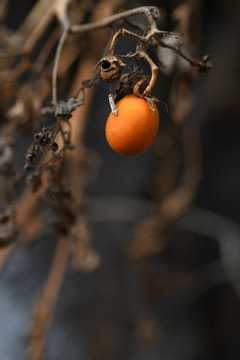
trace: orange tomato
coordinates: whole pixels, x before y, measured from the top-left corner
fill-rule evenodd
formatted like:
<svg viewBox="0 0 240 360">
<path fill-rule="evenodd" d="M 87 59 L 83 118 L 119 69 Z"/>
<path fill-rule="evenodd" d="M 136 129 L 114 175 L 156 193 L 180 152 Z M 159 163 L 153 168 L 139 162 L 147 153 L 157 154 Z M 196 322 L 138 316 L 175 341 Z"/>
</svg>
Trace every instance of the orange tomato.
<svg viewBox="0 0 240 360">
<path fill-rule="evenodd" d="M 115 115 L 111 112 L 107 120 L 105 131 L 107 140 L 112 149 L 118 153 L 123 155 L 130 156 L 139 154 L 146 150 L 152 143 L 157 134 L 159 123 L 159 116 L 156 104 L 154 102 L 154 108 L 155 112 L 151 109 L 147 101 L 147 100 L 135 95 L 128 95 L 122 99 L 115 105 L 118 110 L 117 115 Z"/>
</svg>

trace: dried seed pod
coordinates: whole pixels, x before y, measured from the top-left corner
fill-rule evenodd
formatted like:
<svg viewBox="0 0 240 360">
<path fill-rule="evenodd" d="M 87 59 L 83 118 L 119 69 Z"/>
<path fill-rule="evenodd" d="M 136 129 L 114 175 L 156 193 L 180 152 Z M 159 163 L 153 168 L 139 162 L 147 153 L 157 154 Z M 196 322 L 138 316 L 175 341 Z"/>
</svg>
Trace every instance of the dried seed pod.
<svg viewBox="0 0 240 360">
<path fill-rule="evenodd" d="M 117 56 L 108 56 L 103 58 L 98 62 L 97 66 L 101 65 L 100 71 L 100 75 L 105 82 L 109 83 L 113 83 L 117 81 L 120 77 L 122 72 L 122 68 L 127 65 L 125 65 Z"/>
</svg>

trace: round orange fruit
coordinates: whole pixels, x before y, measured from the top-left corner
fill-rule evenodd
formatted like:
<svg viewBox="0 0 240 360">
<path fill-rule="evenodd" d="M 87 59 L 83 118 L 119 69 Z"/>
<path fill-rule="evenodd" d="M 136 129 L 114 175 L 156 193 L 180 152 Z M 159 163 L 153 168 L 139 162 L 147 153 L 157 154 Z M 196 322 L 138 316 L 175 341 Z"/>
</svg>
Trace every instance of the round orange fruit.
<svg viewBox="0 0 240 360">
<path fill-rule="evenodd" d="M 159 125 L 159 116 L 156 104 L 154 102 L 154 112 L 150 107 L 147 100 L 135 95 L 128 95 L 122 99 L 115 105 L 118 110 L 117 115 L 115 115 L 111 112 L 107 120 L 105 131 L 107 140 L 112 149 L 122 155 L 131 156 L 139 154 L 146 150 L 152 143 L 157 133 Z"/>
</svg>

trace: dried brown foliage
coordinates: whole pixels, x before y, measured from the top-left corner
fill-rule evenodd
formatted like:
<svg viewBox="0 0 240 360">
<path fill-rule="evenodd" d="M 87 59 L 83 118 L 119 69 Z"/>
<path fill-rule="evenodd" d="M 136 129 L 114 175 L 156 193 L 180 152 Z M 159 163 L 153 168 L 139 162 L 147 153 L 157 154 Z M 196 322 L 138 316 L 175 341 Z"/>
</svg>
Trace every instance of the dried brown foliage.
<svg viewBox="0 0 240 360">
<path fill-rule="evenodd" d="M 165 49 L 172 52 L 171 65 L 174 61 L 175 76 L 170 96 L 170 111 L 173 122 L 178 128 L 184 159 L 184 169 L 178 185 L 175 181 L 178 168 L 176 144 L 169 142 L 169 134 L 163 129 L 156 146 L 156 151 L 162 159 L 161 173 L 165 176 L 157 175 L 158 199 L 155 217 L 136 225 L 135 239 L 128 251 L 129 258 L 138 259 L 161 250 L 164 245 L 168 230 L 193 198 L 199 178 L 200 156 L 198 133 L 191 115 L 193 104 L 193 84 L 197 72 L 209 72 L 212 66 L 208 55 L 199 60 L 192 57 L 192 41 L 189 37 L 192 12 L 191 2 L 184 2 L 175 8 L 173 15 L 176 25 L 172 32 L 158 29 L 162 14 L 162 10 L 152 6 L 145 6 L 119 12 L 125 5 L 126 1 L 98 1 L 96 5 L 92 2 L 72 2 L 68 0 L 58 0 L 49 6 L 48 0 L 39 0 L 14 36 L 8 36 L 5 28 L 1 27 L 0 71 L 1 111 L 0 160 L 0 174 L 2 178 L 0 220 L 0 246 L 9 246 L 20 238 L 35 240 L 45 230 L 43 223 L 44 211 L 51 214 L 51 222 L 59 237 L 59 241 L 48 279 L 41 298 L 35 308 L 29 348 L 29 360 L 43 360 L 43 347 L 54 310 L 60 286 L 70 257 L 74 271 L 92 271 L 99 263 L 99 257 L 91 248 L 91 231 L 83 205 L 87 200 L 87 184 L 82 181 L 89 167 L 99 168 L 98 156 L 83 147 L 82 137 L 94 87 L 101 79 L 110 84 L 118 82 L 115 94 L 109 96 L 110 107 L 115 111 L 115 102 L 131 92 L 146 98 L 151 106 L 153 101 L 159 101 L 167 108 L 166 104 L 151 95 L 157 80 L 159 68 L 166 70 Z M 34 133 L 33 140 L 26 150 L 24 171 L 28 173 L 26 180 L 26 189 L 19 194 L 16 190 L 22 174 L 15 164 L 14 153 L 18 135 L 27 131 Z M 136 40 L 136 47 L 131 53 L 117 54 L 115 48 L 118 38 L 127 36 Z M 58 94 L 69 87 L 68 76 L 77 60 L 78 64 L 75 79 L 68 99 L 60 100 Z M 147 314 L 149 330 L 141 330 L 146 342 L 154 338 L 152 327 L 158 327 Z M 149 64 L 151 75 L 145 75 L 141 65 L 141 58 Z M 157 65 L 149 55 L 149 49 L 155 50 Z M 47 33 L 47 40 L 39 47 L 38 41 Z M 130 18 L 139 15 L 144 21 L 133 22 Z M 110 37 L 110 44 L 103 55 L 102 50 Z M 54 26 L 50 33 L 48 27 L 52 22 Z M 94 32 L 105 29 L 96 37 Z M 82 23 L 87 15 L 89 23 Z M 186 61 L 183 66 L 179 59 Z M 81 180 L 76 185 L 76 178 Z M 112 26 L 114 34 L 109 31 Z"/>
</svg>

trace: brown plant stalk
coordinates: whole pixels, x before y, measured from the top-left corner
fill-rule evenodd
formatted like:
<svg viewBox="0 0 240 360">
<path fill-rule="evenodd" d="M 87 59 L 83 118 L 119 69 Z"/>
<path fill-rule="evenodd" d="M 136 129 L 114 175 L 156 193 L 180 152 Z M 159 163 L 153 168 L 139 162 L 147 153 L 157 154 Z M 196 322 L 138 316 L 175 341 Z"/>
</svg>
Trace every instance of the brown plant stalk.
<svg viewBox="0 0 240 360">
<path fill-rule="evenodd" d="M 73 249 L 72 244 L 73 239 L 70 232 L 69 236 L 65 238 L 60 238 L 55 257 L 41 298 L 34 311 L 33 328 L 30 339 L 29 348 L 29 360 L 36 360 L 42 359 L 43 355 L 43 348 L 47 332 L 49 329 L 56 304 L 57 298 L 67 265 L 67 261 Z M 82 148 L 82 139 L 84 132 L 87 116 L 93 100 L 94 88 L 89 89 L 83 106 L 77 108 L 70 120 L 72 129 L 72 142 L 75 146 L 75 149 L 67 153 L 67 157 L 69 176 L 72 186 L 72 191 L 74 200 L 72 206 L 77 212 L 83 197 L 83 193 L 78 185 L 74 183 L 75 176 L 79 169 L 75 168 Z M 79 87 L 83 78 L 92 76 L 92 70 L 102 50 L 106 37 L 109 33 L 109 29 L 106 34 L 104 32 L 98 40 L 98 46 L 94 48 L 94 51 L 90 50 L 85 54 L 85 58 L 80 63 L 71 92 L 74 94 Z M 119 1 L 112 4 L 109 3 L 105 11 L 110 12 L 114 11 L 124 1 Z M 107 1 L 102 1 L 99 6 Z M 94 15 L 98 13 L 96 8 Z"/>
<path fill-rule="evenodd" d="M 56 304 L 59 292 L 61 287 L 70 253 L 71 252 L 72 240 L 71 236 L 69 237 L 63 237 L 59 239 L 55 252 L 55 253 L 47 280 L 45 284 L 41 298 L 35 305 L 33 311 L 33 325 L 31 333 L 31 337 L 30 342 L 28 348 L 28 353 L 29 359 L 34 360 L 38 360 L 43 359 L 43 349 L 47 334 L 47 330 L 49 329 Z"/>
</svg>

